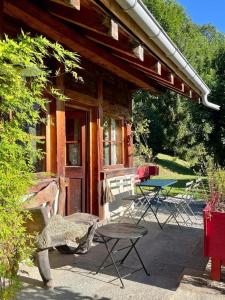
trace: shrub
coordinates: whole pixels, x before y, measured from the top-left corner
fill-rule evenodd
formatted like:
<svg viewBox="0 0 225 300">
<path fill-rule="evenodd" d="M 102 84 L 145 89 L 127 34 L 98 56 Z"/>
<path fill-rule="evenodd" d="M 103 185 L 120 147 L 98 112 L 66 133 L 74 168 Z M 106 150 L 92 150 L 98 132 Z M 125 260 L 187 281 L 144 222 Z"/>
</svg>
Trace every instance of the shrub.
<svg viewBox="0 0 225 300">
<path fill-rule="evenodd" d="M 77 76 L 76 70 L 79 66 L 79 59 L 76 53 L 70 52 L 57 43 L 53 43 L 41 36 L 32 37 L 23 33 L 15 39 L 6 38 L 0 41 L 0 263 L 0 299 L 12 299 L 19 286 L 19 282 L 17 274 L 19 263 L 28 259 L 33 251 L 32 242 L 32 237 L 27 234 L 25 228 L 25 223 L 29 215 L 22 207 L 23 201 L 23 196 L 31 185 L 33 181 L 33 174 L 35 162 L 43 154 L 32 146 L 36 138 L 30 133 L 29 129 L 44 121 L 40 113 L 45 111 L 47 100 L 43 95 L 48 89 L 48 92 L 62 101 L 66 99 L 53 85 L 53 78 L 56 76 L 61 76 L 60 70 L 50 70 L 46 62 L 51 60 L 56 61 L 52 64 L 63 66 L 63 72 L 70 72 L 76 80 Z"/>
</svg>

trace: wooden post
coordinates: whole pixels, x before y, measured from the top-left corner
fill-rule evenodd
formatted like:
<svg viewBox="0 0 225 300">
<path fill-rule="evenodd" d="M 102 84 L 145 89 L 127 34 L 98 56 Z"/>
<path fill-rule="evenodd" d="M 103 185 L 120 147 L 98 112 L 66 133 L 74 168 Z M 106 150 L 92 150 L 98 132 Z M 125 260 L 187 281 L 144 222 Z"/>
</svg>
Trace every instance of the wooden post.
<svg viewBox="0 0 225 300">
<path fill-rule="evenodd" d="M 125 167 L 133 167 L 133 140 L 131 124 L 128 122 L 126 122 L 125 125 L 125 149 L 126 153 L 125 157 L 126 157 L 125 163 Z"/>
<path fill-rule="evenodd" d="M 65 102 L 61 101 L 57 99 L 56 102 L 56 127 L 57 147 L 56 145 L 57 152 L 56 150 L 57 156 L 57 175 L 60 176 L 65 176 L 65 148 L 66 140 L 65 133 L 66 135 L 65 126 Z M 64 90 L 64 78 L 65 77 L 61 76 L 56 78 L 56 85 L 58 89 L 60 89 L 62 93 Z"/>
<path fill-rule="evenodd" d="M 56 128 L 57 140 L 57 175 L 60 176 L 65 176 L 65 130 L 65 103 L 58 100 L 56 102 L 56 122 L 57 130 Z"/>
<path fill-rule="evenodd" d="M 103 169 L 103 131 L 102 127 L 103 113 L 103 81 L 102 77 L 98 77 L 98 102 L 97 121 L 97 150 L 98 156 L 97 154 L 98 164 L 98 197 L 97 197 L 99 205 L 99 215 L 100 219 L 104 219 L 105 217 L 104 210 L 104 206 L 101 201 L 102 195 L 102 183 L 100 175 L 102 175 L 100 173 Z"/>
<path fill-rule="evenodd" d="M 57 175 L 59 177 L 65 177 L 65 159 L 66 161 L 65 152 L 66 138 L 65 117 L 65 102 L 56 99 L 56 147 Z M 57 88 L 61 90 L 62 93 L 64 90 L 64 76 L 60 76 L 56 78 L 56 84 Z M 64 197 L 60 197 L 60 201 L 59 206 L 60 214 L 64 215 L 65 213 L 65 193 L 63 192 Z M 60 189 L 62 188 L 60 184 Z M 59 180 L 62 182 L 62 179 Z"/>
<path fill-rule="evenodd" d="M 48 103 L 48 108 L 47 113 L 48 115 L 47 119 L 46 136 L 46 149 L 47 157 L 46 170 L 47 172 L 57 174 L 57 151 L 56 147 L 57 143 L 56 128 L 56 101 L 52 99 L 50 103 Z"/>
</svg>

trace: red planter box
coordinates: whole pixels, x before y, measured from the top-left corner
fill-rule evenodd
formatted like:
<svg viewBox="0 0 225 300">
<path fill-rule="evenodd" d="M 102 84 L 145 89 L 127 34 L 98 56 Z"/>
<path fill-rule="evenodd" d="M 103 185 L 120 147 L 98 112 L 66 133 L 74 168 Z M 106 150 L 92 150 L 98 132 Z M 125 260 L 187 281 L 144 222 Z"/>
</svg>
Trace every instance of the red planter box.
<svg viewBox="0 0 225 300">
<path fill-rule="evenodd" d="M 225 212 L 219 212 L 215 211 L 215 205 L 218 199 L 216 195 L 212 199 L 212 201 L 205 207 L 204 212 L 204 256 L 211 257 L 211 278 L 214 280 L 220 280 L 221 265 L 225 263 Z"/>
</svg>

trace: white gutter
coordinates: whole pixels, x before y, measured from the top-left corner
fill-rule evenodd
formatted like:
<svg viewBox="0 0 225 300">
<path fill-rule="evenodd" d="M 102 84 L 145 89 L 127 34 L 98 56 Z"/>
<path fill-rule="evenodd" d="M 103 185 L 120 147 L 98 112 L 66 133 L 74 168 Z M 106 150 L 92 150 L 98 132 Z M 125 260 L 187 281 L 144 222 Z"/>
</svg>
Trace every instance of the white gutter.
<svg viewBox="0 0 225 300">
<path fill-rule="evenodd" d="M 202 99 L 202 103 L 206 106 L 215 110 L 219 110 L 220 106 L 215 104 L 208 101 L 208 97 L 210 90 L 194 69 L 172 41 L 163 29 L 146 7 L 140 0 L 116 0 L 123 9 L 140 27 L 155 43 L 174 63 L 191 81 L 201 92 Z"/>
</svg>

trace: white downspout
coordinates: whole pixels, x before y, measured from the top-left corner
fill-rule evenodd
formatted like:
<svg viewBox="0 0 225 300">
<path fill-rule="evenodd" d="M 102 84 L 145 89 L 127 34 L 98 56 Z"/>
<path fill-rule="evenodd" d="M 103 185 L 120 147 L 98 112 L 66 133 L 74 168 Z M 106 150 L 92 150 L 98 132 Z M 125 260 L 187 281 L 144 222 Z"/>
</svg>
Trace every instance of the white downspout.
<svg viewBox="0 0 225 300">
<path fill-rule="evenodd" d="M 215 104 L 208 101 L 208 97 L 210 90 L 204 82 L 182 54 L 163 29 L 154 17 L 140 0 L 116 0 L 123 9 L 140 27 L 149 37 L 151 39 L 165 52 L 166 56 L 170 58 L 183 72 L 193 83 L 202 93 L 202 103 L 206 106 L 215 110 L 219 110 L 220 106 Z"/>
</svg>

